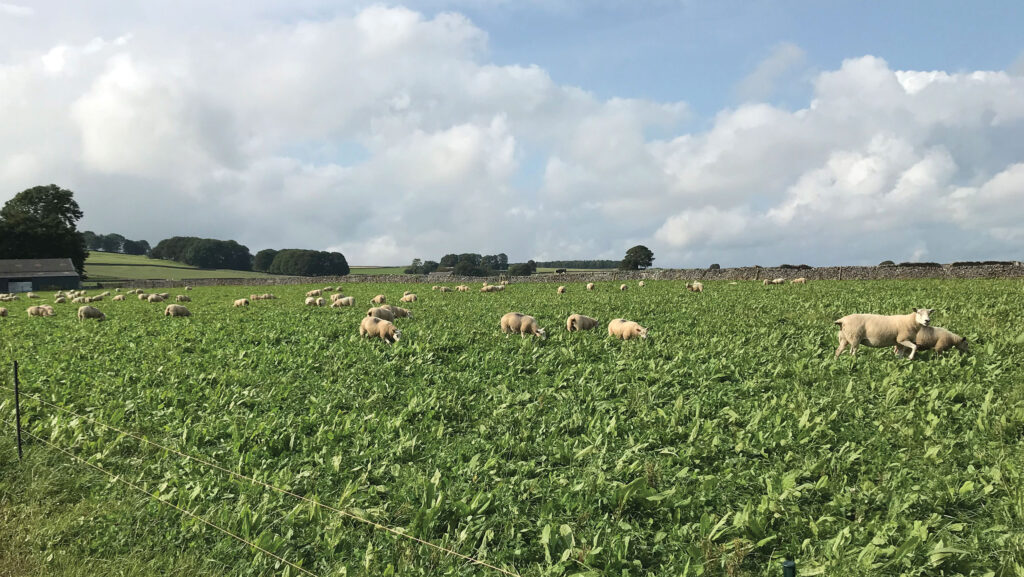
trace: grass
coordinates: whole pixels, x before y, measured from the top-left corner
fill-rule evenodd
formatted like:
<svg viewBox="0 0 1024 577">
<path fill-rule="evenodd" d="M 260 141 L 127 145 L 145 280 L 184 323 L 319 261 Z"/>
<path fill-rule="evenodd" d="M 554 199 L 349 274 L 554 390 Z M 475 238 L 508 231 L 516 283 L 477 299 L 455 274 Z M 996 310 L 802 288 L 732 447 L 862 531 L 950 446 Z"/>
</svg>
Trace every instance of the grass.
<svg viewBox="0 0 1024 577">
<path fill-rule="evenodd" d="M 259 278 L 270 276 L 263 273 L 220 269 L 202 269 L 173 261 L 154 259 L 139 255 L 129 255 L 91 251 L 85 263 L 85 271 L 89 282 L 106 282 L 124 280 L 144 280 L 148 279 L 167 280 L 178 280 L 196 278 Z"/>
<path fill-rule="evenodd" d="M 785 555 L 795 556 L 801 575 L 1019 575 L 1024 569 L 1024 306 L 1020 280 L 817 282 L 768 288 L 752 283 L 707 282 L 704 295 L 687 293 L 680 282 L 655 281 L 621 294 L 616 283 L 600 283 L 593 293 L 574 283 L 564 296 L 545 283 L 512 284 L 503 293 L 436 293 L 421 285 L 353 283 L 344 288 L 361 306 L 339 309 L 304 307 L 301 298 L 312 286 L 274 287 L 281 299 L 234 310 L 231 300 L 263 289 L 204 287 L 191 291 L 193 318 L 163 318 L 161 305 L 136 300 L 96 303 L 109 317 L 104 323 L 75 321 L 73 305 L 56 305 L 56 318 L 28 318 L 19 304 L 1 322 L 0 363 L 20 358 L 25 392 L 217 462 L 257 478 L 526 575 L 772 575 Z M 285 575 L 275 562 L 34 442 L 19 465 L 9 429 L 0 436 L 0 563 L 13 562 L 18 573 L 56 575 Z M 352 574 L 483 575 L 489 572 L 161 452 L 25 399 L 23 406 L 27 429 L 323 576 Z M 970 338 L 972 352 L 901 359 L 879 348 L 834 360 L 836 318 L 851 312 L 904 312 L 915 306 L 936 307 L 934 321 Z M 409 288 L 419 293 L 414 319 L 399 319 L 404 338 L 394 346 L 359 338 L 356 329 L 371 296 L 381 292 L 394 301 Z M 635 319 L 651 330 L 647 341 L 610 340 L 604 331 L 569 334 L 559 327 L 571 313 Z M 546 341 L 502 336 L 497 319 L 511 309 L 533 314 L 551 334 Z M 0 419 L 14 418 L 9 393 L 1 392 Z"/>
<path fill-rule="evenodd" d="M 357 275 L 375 275 L 398 274 L 403 274 L 407 266 L 394 266 L 390 267 L 386 266 L 350 266 L 350 274 Z"/>
</svg>

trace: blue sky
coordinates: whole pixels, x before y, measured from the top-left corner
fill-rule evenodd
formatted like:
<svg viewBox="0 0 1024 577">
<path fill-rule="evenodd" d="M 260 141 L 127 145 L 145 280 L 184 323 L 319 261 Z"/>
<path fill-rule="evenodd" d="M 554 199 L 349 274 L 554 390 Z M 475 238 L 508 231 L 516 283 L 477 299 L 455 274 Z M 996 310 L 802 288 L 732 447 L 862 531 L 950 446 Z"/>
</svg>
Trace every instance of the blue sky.
<svg viewBox="0 0 1024 577">
<path fill-rule="evenodd" d="M 1020 258 L 1024 215 L 1024 2 L 780 2 L 419 0 L 401 3 L 252 0 L 245 2 L 0 0 L 0 202 L 35 184 L 55 182 L 73 190 L 85 210 L 84 228 L 155 241 L 180 234 L 236 239 L 254 250 L 284 246 L 342 250 L 355 264 L 393 264 L 455 252 L 508 253 L 511 259 L 619 258 L 632 244 L 647 244 L 665 267 L 791 262 L 864 264 L 886 260 L 963 260 Z"/>
</svg>

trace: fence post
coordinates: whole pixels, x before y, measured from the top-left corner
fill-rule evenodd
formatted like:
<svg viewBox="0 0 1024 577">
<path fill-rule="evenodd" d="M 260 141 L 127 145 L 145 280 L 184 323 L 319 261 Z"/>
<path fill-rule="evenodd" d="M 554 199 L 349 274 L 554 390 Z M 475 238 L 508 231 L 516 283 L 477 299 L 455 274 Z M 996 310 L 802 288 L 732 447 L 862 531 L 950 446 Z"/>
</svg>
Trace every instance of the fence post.
<svg viewBox="0 0 1024 577">
<path fill-rule="evenodd" d="M 20 419 L 20 401 L 19 388 L 18 365 L 18 361 L 15 360 L 13 365 L 14 373 L 14 389 L 15 401 L 16 423 L 16 434 L 18 454 L 19 460 L 22 460 L 22 447 Z"/>
<path fill-rule="evenodd" d="M 783 571 L 783 577 L 796 577 L 796 565 L 794 561 L 788 559 L 782 563 Z"/>
</svg>

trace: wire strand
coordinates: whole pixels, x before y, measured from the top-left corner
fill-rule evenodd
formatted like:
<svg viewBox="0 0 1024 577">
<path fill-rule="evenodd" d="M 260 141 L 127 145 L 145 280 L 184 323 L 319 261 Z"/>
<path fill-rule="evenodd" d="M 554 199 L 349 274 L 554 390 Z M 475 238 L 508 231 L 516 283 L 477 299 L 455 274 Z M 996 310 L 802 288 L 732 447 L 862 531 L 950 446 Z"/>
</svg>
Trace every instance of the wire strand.
<svg viewBox="0 0 1024 577">
<path fill-rule="evenodd" d="M 119 481 L 148 496 L 163 504 L 171 507 L 201 522 L 230 536 L 239 541 L 256 549 L 272 558 L 284 563 L 305 574 L 313 577 L 317 577 L 315 574 L 257 545 L 234 533 L 215 524 L 196 514 L 168 501 L 162 500 L 157 495 L 146 490 L 114 474 L 50 442 L 27 431 L 23 431 L 23 433 L 80 462 L 109 476 L 112 480 Z M 3 422 L 11 424 L 8 420 Z"/>
<path fill-rule="evenodd" d="M 253 483 L 336 513 L 379 530 L 387 532 L 400 537 L 405 538 L 447 554 L 496 571 L 511 577 L 522 577 L 517 573 L 509 571 L 475 558 L 376 522 L 289 491 L 225 468 L 217 464 L 198 457 L 192 456 L 177 450 L 149 440 L 129 432 L 74 412 L 34 395 L 22 391 L 21 395 L 38 401 L 44 404 L 69 414 L 130 437 L 142 442 L 202 464 L 237 478 Z M 1 384 L 0 387 L 13 391 L 14 390 Z"/>
</svg>

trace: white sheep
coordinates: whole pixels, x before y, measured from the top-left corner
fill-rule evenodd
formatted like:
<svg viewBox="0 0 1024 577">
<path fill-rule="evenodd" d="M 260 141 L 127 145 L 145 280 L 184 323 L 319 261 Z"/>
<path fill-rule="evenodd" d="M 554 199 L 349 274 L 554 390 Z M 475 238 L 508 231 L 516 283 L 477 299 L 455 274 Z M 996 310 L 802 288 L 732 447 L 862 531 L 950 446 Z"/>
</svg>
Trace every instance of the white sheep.
<svg viewBox="0 0 1024 577">
<path fill-rule="evenodd" d="M 586 290 L 590 291 L 594 290 L 596 284 L 591 282 L 586 285 Z"/>
<path fill-rule="evenodd" d="M 387 304 L 380 307 L 388 310 L 392 313 L 395 318 L 413 318 L 413 314 L 410 310 L 400 307 L 388 304 Z"/>
<path fill-rule="evenodd" d="M 345 296 L 344 294 L 339 292 L 340 293 L 335 293 L 330 295 L 330 300 L 333 302 Z"/>
<path fill-rule="evenodd" d="M 170 298 L 170 294 L 168 293 L 158 293 L 158 296 L 165 300 L 169 298 Z"/>
<path fill-rule="evenodd" d="M 687 290 L 694 292 L 703 292 L 705 286 L 701 282 L 697 281 L 692 282 L 694 283 L 687 283 L 686 286 Z"/>
<path fill-rule="evenodd" d="M 34 299 L 39 298 L 35 293 L 31 292 L 27 292 L 25 296 L 29 299 Z"/>
<path fill-rule="evenodd" d="M 417 295 L 413 293 L 409 293 L 405 295 L 400 299 L 400 302 L 416 302 L 418 299 Z"/>
<path fill-rule="evenodd" d="M 27 315 L 31 317 L 34 316 L 40 317 L 53 316 L 53 315 L 49 313 L 45 307 L 41 306 L 32 306 L 27 308 Z"/>
<path fill-rule="evenodd" d="M 643 327 L 635 322 L 619 318 L 611 320 L 608 326 L 608 332 L 609 336 L 613 336 L 623 340 L 627 340 L 638 337 L 642 339 L 647 339 L 648 329 Z"/>
<path fill-rule="evenodd" d="M 780 277 L 781 278 L 776 278 L 771 281 L 771 284 L 777 285 L 781 285 L 786 283 L 785 279 Z"/>
<path fill-rule="evenodd" d="M 386 308 L 382 307 L 373 307 L 367 311 L 366 317 L 373 317 L 382 319 L 393 322 L 395 318 L 394 313 L 390 310 Z"/>
<path fill-rule="evenodd" d="M 626 291 L 628 288 L 629 287 L 625 284 L 621 284 L 620 287 L 620 291 Z"/>
<path fill-rule="evenodd" d="M 918 331 L 914 341 L 917 346 L 917 350 L 927 350 L 931 349 L 935 351 L 936 355 L 941 355 L 944 351 L 955 348 L 967 354 L 969 348 L 967 340 L 960 336 L 942 327 L 928 326 L 922 326 Z M 894 346 L 893 351 L 898 355 L 900 352 L 898 347 Z"/>
<path fill-rule="evenodd" d="M 327 304 L 325 299 L 321 297 L 317 297 L 315 301 L 315 305 L 319 307 L 327 306 L 325 305 Z"/>
<path fill-rule="evenodd" d="M 191 315 L 190 311 L 184 305 L 171 304 L 166 307 L 164 312 L 165 316 L 178 317 L 190 317 Z"/>
<path fill-rule="evenodd" d="M 361 337 L 379 337 L 390 345 L 400 340 L 401 336 L 401 331 L 391 322 L 380 318 L 367 316 L 363 318 L 360 324 L 359 333 Z"/>
<path fill-rule="evenodd" d="M 556 292 L 558 293 L 556 294 L 565 294 L 566 292 L 566 288 L 564 285 L 558 287 Z"/>
<path fill-rule="evenodd" d="M 836 359 L 849 346 L 851 355 L 855 355 L 857 348 L 861 345 L 872 347 L 886 347 L 895 346 L 898 355 L 905 348 L 910 350 L 909 358 L 912 359 L 917 349 L 917 345 L 914 341 L 920 329 L 930 324 L 930 314 L 935 310 L 922 308 L 905 315 L 854 314 L 845 316 L 835 321 L 841 327 L 838 334 L 839 346 L 835 353 Z"/>
<path fill-rule="evenodd" d="M 66 302 L 66 298 L 62 296 L 58 297 L 56 297 L 54 302 L 57 304 L 65 303 Z"/>
<path fill-rule="evenodd" d="M 7 317 L 8 315 L 8 309 L 4 308 L 5 307 L 0 307 L 0 317 Z"/>
<path fill-rule="evenodd" d="M 501 317 L 500 324 L 502 332 L 508 334 L 513 334 L 517 333 L 524 337 L 529 334 L 543 338 L 547 338 L 545 330 L 539 327 L 535 318 L 531 316 L 516 312 L 510 312 Z"/>
<path fill-rule="evenodd" d="M 125 299 L 125 295 L 121 294 L 117 294 L 119 295 L 115 295 L 112 299 L 114 301 L 124 301 Z"/>
<path fill-rule="evenodd" d="M 184 290 L 189 291 L 193 290 L 194 289 L 190 286 L 186 285 L 185 287 L 184 285 Z"/>
<path fill-rule="evenodd" d="M 378 304 L 376 305 L 384 304 L 388 301 L 386 301 L 386 296 L 382 294 L 379 294 L 372 298 L 370 302 L 373 304 Z"/>
<path fill-rule="evenodd" d="M 338 308 L 348 306 L 355 306 L 355 299 L 351 296 L 340 298 L 332 302 L 331 307 L 334 308 Z"/>
<path fill-rule="evenodd" d="M 641 280 L 638 284 L 638 287 L 643 288 L 645 286 L 645 282 Z"/>
<path fill-rule="evenodd" d="M 441 286 L 437 288 L 438 292 L 441 292 L 445 293 L 449 292 L 453 292 L 451 288 L 446 286 Z"/>
<path fill-rule="evenodd" d="M 92 319 L 96 319 L 99 321 L 105 320 L 105 314 L 93 307 L 89 306 L 83 306 L 78 309 L 77 316 L 79 320 Z"/>
<path fill-rule="evenodd" d="M 458 285 L 455 289 L 459 292 L 468 292 L 472 289 L 467 285 Z"/>
<path fill-rule="evenodd" d="M 311 296 L 309 296 L 305 298 L 304 304 L 307 306 L 316 306 L 316 298 Z"/>
<path fill-rule="evenodd" d="M 319 289 L 314 289 L 316 290 L 311 290 L 307 292 L 305 296 L 310 297 L 317 297 L 322 295 L 323 291 Z"/>
<path fill-rule="evenodd" d="M 192 299 L 189 296 L 185 295 L 176 295 L 175 300 L 177 302 L 191 302 Z"/>
<path fill-rule="evenodd" d="M 152 294 L 147 297 L 147 301 L 151 303 L 160 302 L 162 302 L 166 299 L 160 294 Z"/>
<path fill-rule="evenodd" d="M 804 277 L 799 277 L 789 282 L 792 284 L 806 284 L 808 280 Z"/>
<path fill-rule="evenodd" d="M 249 306 L 250 302 L 248 299 L 242 298 L 243 299 L 238 299 L 234 300 L 233 305 L 233 307 L 244 307 Z"/>
<path fill-rule="evenodd" d="M 150 295 L 147 294 L 142 292 L 138 292 L 140 293 L 137 293 L 137 298 L 144 301 L 147 300 Z M 75 302 L 74 300 L 71 302 Z"/>
<path fill-rule="evenodd" d="M 566 324 L 567 331 L 572 332 L 584 330 L 590 330 L 597 327 L 599 323 L 598 319 L 593 318 L 578 314 L 568 316 Z"/>
</svg>

